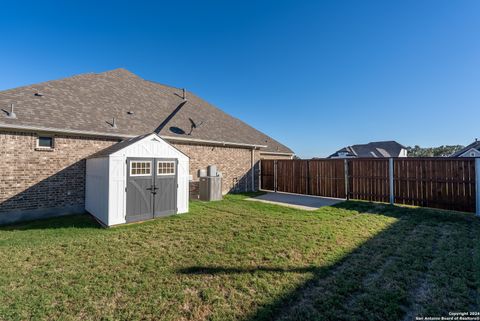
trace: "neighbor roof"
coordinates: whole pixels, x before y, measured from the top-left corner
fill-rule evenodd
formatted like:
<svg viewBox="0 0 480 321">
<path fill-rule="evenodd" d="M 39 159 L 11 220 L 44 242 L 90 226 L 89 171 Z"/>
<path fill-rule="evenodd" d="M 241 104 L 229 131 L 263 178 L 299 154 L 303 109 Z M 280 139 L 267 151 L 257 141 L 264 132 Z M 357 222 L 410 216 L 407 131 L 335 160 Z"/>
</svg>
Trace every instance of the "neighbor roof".
<svg viewBox="0 0 480 321">
<path fill-rule="evenodd" d="M 475 149 L 479 151 L 480 151 L 480 142 L 479 140 L 475 140 L 474 142 L 460 150 L 452 154 L 450 157 L 457 157 L 463 154 L 471 149 Z"/>
<path fill-rule="evenodd" d="M 329 156 L 329 158 L 339 156 L 339 153 L 346 152 L 348 157 L 396 157 L 400 155 L 401 149 L 406 149 L 406 147 L 402 145 L 395 141 L 380 141 L 378 142 L 371 142 L 367 144 L 359 144 L 345 147 L 341 149 Z"/>
<path fill-rule="evenodd" d="M 192 93 L 187 92 L 187 101 L 183 106 L 182 90 L 177 88 L 145 80 L 124 69 L 117 69 L 108 72 L 83 74 L 67 78 L 13 89 L 0 92 L 0 109 L 4 110 L 0 116 L 0 127 L 39 128 L 65 130 L 69 132 L 96 133 L 108 136 L 130 137 L 156 132 L 163 138 L 223 142 L 267 146 L 260 149 L 268 152 L 293 153 L 289 148 L 238 119 L 227 114 Z M 15 105 L 16 119 L 7 118 L 10 103 Z M 110 124 L 115 116 L 116 129 Z"/>
</svg>

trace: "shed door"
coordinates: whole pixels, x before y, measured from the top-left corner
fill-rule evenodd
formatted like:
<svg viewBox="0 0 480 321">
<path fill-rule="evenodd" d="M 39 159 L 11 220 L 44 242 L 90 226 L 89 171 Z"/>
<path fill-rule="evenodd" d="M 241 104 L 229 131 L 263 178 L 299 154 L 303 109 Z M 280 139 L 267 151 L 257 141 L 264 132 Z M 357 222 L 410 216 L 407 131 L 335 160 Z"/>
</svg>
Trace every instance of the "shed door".
<svg viewBox="0 0 480 321">
<path fill-rule="evenodd" d="M 129 158 L 127 161 L 127 186 L 126 209 L 126 221 L 128 222 L 141 221 L 153 218 L 153 201 L 152 192 L 154 188 L 154 165 L 155 167 L 154 159 L 149 159 L 141 158 L 137 159 Z"/>
<path fill-rule="evenodd" d="M 166 216 L 177 212 L 177 161 L 176 159 L 157 159 L 155 161 L 155 183 L 154 206 L 154 217 Z"/>
<path fill-rule="evenodd" d="M 147 220 L 156 217 L 166 216 L 177 212 L 177 159 L 132 158 L 127 158 L 127 186 L 126 209 L 126 221 L 130 222 Z"/>
</svg>

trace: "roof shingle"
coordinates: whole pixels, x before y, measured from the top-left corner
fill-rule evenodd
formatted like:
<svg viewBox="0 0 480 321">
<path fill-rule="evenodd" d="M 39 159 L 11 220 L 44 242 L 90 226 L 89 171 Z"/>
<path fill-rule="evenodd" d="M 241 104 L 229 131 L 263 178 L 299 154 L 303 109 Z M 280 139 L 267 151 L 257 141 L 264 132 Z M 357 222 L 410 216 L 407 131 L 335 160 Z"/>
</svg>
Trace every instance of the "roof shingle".
<svg viewBox="0 0 480 321">
<path fill-rule="evenodd" d="M 0 127 L 16 125 L 101 133 L 129 137 L 153 132 L 184 102 L 181 89 L 145 80 L 124 69 L 117 69 L 97 74 L 90 73 L 13 89 L 0 92 L 0 108 L 6 111 L 11 103 L 15 104 L 16 119 L 8 118 L 6 112 L 0 115 Z M 245 123 L 225 113 L 192 93 L 187 92 L 187 101 L 169 121 L 158 132 L 161 136 L 207 140 L 243 144 L 266 145 L 262 149 L 270 152 L 293 153 L 289 148 Z M 116 129 L 110 124 L 115 116 Z"/>
<path fill-rule="evenodd" d="M 367 144 L 361 144 L 350 146 L 345 147 L 339 150 L 328 157 L 330 158 L 339 156 L 339 153 L 346 152 L 348 157 L 398 157 L 402 148 L 405 149 L 407 148 L 395 141 L 380 141 L 378 142 L 371 142 Z"/>
</svg>

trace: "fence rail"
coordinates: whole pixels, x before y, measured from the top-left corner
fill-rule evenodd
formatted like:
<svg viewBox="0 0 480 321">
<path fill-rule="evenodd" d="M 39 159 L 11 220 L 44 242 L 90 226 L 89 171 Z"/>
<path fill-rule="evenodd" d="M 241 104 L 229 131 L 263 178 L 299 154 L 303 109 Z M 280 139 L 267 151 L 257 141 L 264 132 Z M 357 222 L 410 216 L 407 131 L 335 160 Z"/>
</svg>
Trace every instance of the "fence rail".
<svg viewBox="0 0 480 321">
<path fill-rule="evenodd" d="M 480 206 L 477 207 L 478 178 L 480 169 L 480 159 L 470 158 L 393 158 L 387 159 L 368 158 L 364 159 L 332 159 L 298 160 L 262 160 L 260 168 L 260 189 L 267 190 L 330 197 L 395 203 L 436 208 L 480 213 Z"/>
</svg>

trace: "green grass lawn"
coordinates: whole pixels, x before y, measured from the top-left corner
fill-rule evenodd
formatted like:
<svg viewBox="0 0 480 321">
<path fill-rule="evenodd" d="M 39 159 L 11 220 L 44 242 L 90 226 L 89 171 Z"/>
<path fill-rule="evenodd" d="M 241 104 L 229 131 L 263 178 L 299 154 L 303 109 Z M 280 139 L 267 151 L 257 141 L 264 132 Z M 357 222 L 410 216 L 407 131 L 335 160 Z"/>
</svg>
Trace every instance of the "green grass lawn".
<svg viewBox="0 0 480 321">
<path fill-rule="evenodd" d="M 472 215 L 450 212 L 397 207 L 359 202 L 349 202 L 311 212 L 244 200 L 245 196 L 233 195 L 223 201 L 210 203 L 192 202 L 189 213 L 143 223 L 107 229 L 100 228 L 87 216 L 66 217 L 0 228 L 0 320 L 275 320 L 409 320 L 418 315 L 433 316 L 445 315 L 450 311 L 478 311 L 480 278 L 480 221 Z"/>
</svg>

